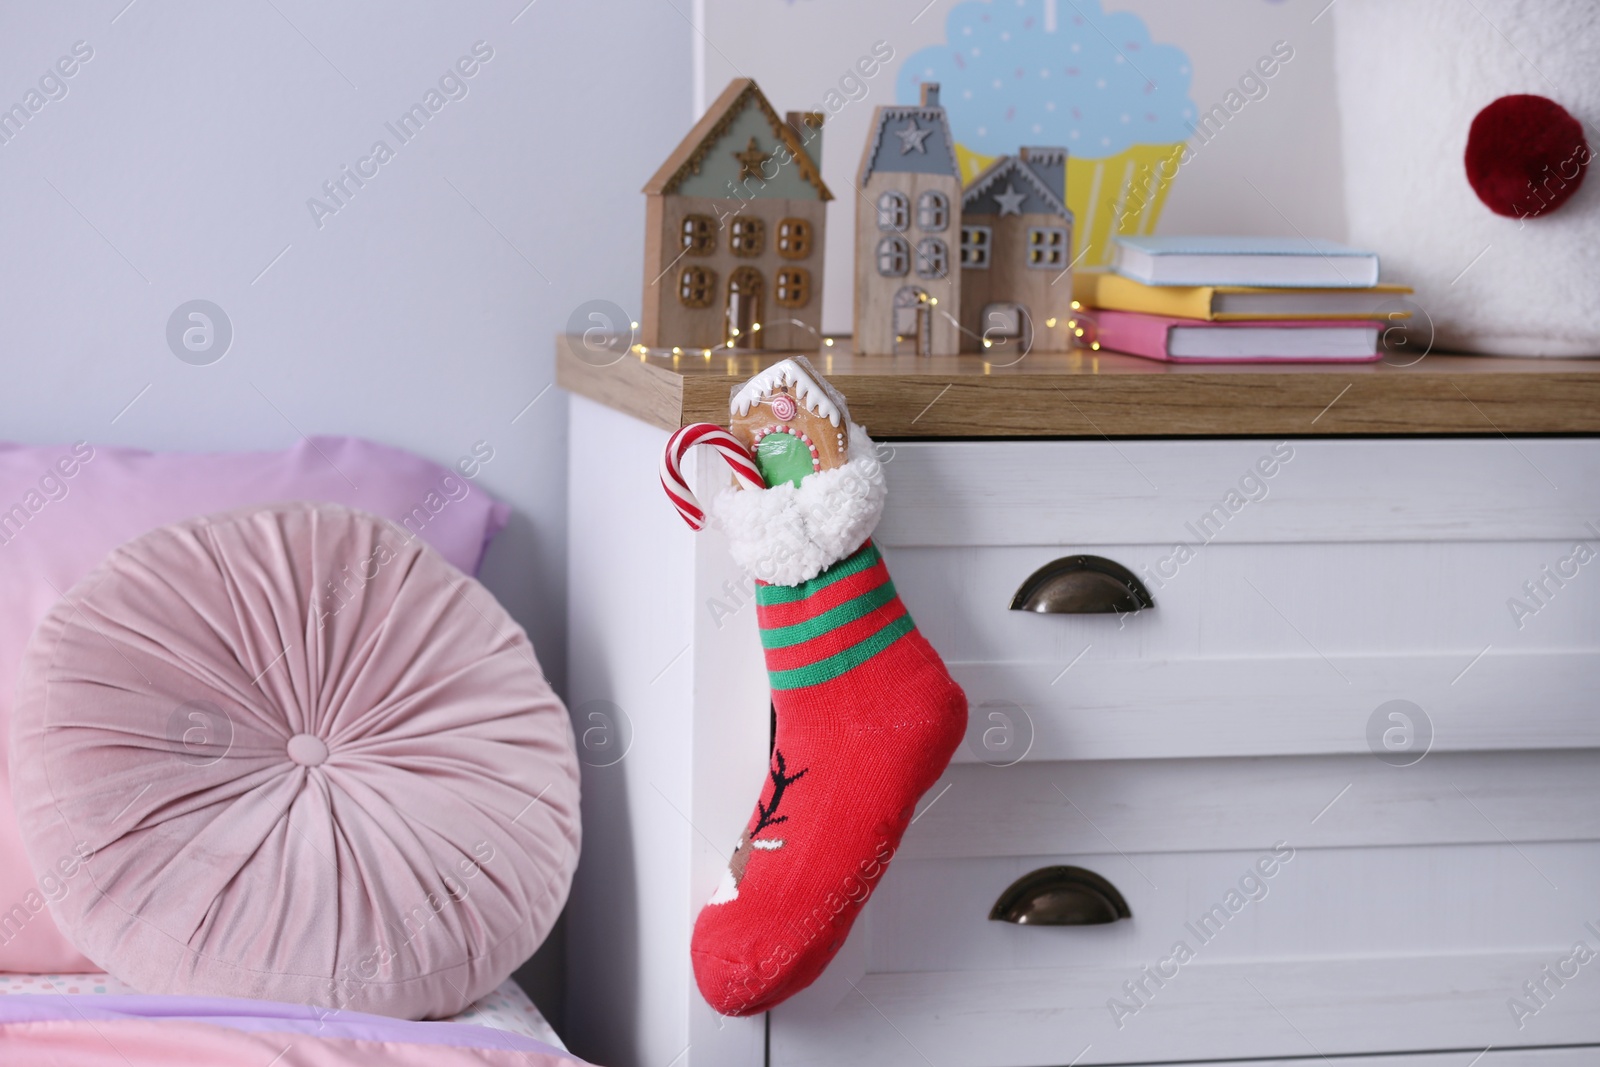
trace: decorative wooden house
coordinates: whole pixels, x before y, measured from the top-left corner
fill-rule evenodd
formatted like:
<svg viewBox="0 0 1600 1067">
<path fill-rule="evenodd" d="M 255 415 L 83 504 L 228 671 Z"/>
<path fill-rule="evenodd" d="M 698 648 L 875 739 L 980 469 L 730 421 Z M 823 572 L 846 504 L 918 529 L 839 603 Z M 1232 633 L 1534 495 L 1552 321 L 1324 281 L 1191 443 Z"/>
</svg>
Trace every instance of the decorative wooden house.
<svg viewBox="0 0 1600 1067">
<path fill-rule="evenodd" d="M 646 185 L 647 207 L 641 342 L 647 346 L 701 350 L 720 346 L 790 350 L 816 349 L 820 341 L 825 205 L 833 196 L 822 181 L 819 167 L 822 114 L 793 112 L 781 120 L 751 78 L 733 80 Z"/>
<path fill-rule="evenodd" d="M 1066 149 L 1057 147 L 1022 147 L 1018 156 L 1001 156 L 971 181 L 962 194 L 960 249 L 962 349 L 976 353 L 1002 346 L 1019 353 L 1030 351 L 1066 351 L 1071 348 L 1071 261 L 1073 215 L 1064 204 Z"/>
<path fill-rule="evenodd" d="M 881 106 L 875 109 L 858 176 L 860 198 L 856 213 L 854 343 L 857 353 L 951 355 L 958 353 L 961 274 L 953 259 L 961 224 L 961 179 L 953 141 L 935 83 L 922 84 L 920 106 Z"/>
</svg>

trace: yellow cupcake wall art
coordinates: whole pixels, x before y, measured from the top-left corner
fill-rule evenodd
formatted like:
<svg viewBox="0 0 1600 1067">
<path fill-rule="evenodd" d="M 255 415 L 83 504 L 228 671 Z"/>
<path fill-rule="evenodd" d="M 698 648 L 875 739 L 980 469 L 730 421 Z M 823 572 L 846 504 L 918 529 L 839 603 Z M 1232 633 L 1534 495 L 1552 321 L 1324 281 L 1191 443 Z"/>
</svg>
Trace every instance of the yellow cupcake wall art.
<svg viewBox="0 0 1600 1067">
<path fill-rule="evenodd" d="M 1107 263 L 1113 236 L 1152 234 L 1194 125 L 1196 109 L 1190 98 L 1191 62 L 1182 48 L 1153 42 L 1143 21 L 1131 12 L 1103 12 L 1098 0 L 969 0 L 948 11 L 945 44 L 926 47 L 909 56 L 897 74 L 898 99 L 916 102 L 923 82 L 938 82 L 955 141 L 963 182 L 969 182 L 1001 155 L 1014 155 L 1022 145 L 1064 145 L 1068 150 L 1064 197 L 1075 218 L 1073 258 L 1074 267 L 1097 267 Z"/>
</svg>

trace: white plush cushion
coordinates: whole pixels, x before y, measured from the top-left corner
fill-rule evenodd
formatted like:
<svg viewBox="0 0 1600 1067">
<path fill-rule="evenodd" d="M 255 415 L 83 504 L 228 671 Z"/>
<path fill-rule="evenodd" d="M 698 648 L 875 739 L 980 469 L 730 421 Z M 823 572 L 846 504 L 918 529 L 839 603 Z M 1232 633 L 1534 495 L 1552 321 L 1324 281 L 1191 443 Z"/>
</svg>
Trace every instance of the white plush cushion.
<svg viewBox="0 0 1600 1067">
<path fill-rule="evenodd" d="M 1600 122 L 1600 81 L 1593 69 L 1600 52 L 1600 10 L 1592 0 L 1341 0 L 1333 9 L 1349 241 L 1380 253 L 1384 280 L 1415 286 L 1419 328 L 1432 318 L 1436 349 L 1520 355 L 1600 355 L 1600 302 L 1594 295 L 1600 272 L 1600 178 L 1591 173 L 1568 203 L 1543 217 L 1522 220 L 1495 215 L 1477 198 L 1467 180 L 1463 160 L 1470 123 L 1480 110 L 1501 96 L 1526 93 L 1549 97 L 1583 122 L 1593 151 Z"/>
</svg>

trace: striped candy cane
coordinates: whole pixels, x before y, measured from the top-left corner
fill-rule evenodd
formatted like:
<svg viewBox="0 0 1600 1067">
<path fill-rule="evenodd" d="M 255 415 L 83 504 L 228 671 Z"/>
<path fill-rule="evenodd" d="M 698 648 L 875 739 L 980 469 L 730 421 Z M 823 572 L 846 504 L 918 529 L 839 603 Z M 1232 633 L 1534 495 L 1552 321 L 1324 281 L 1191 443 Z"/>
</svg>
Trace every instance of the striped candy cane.
<svg viewBox="0 0 1600 1067">
<path fill-rule="evenodd" d="M 668 442 L 660 463 L 660 475 L 662 486 L 680 514 L 692 529 L 699 530 L 705 526 L 705 514 L 681 473 L 681 462 L 686 453 L 696 445 L 706 445 L 714 448 L 733 470 L 736 477 L 746 488 L 765 489 L 765 483 L 749 451 L 743 443 L 719 426 L 709 423 L 697 423 L 682 428 L 672 435 Z"/>
</svg>

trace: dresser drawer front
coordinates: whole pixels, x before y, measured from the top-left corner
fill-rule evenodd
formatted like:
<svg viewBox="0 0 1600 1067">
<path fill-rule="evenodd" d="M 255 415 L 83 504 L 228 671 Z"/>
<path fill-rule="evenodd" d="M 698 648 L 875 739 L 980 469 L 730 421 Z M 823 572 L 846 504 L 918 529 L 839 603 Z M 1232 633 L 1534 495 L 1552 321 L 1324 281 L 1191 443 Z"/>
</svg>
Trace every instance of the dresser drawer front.
<svg viewBox="0 0 1600 1067">
<path fill-rule="evenodd" d="M 1577 651 L 1600 644 L 1600 539 L 1591 536 L 1597 557 L 1556 588 L 1536 605 L 1523 587 L 1573 554 L 1573 542 L 1537 540 L 1495 542 L 1215 543 L 1200 548 L 1176 576 L 1162 581 L 1151 573 L 1169 548 L 1126 542 L 1074 542 L 1057 545 L 951 548 L 880 546 L 890 561 L 897 586 L 929 636 L 952 661 L 977 662 L 1069 662 L 1090 643 L 1101 658 L 1125 661 L 1304 657 L 1339 665 L 1345 658 L 1403 655 L 1461 655 L 1458 672 L 1488 643 L 1502 655 Z M 1056 559 L 1077 554 L 1099 555 L 1132 570 L 1154 601 L 1153 609 L 1092 614 L 1052 614 L 1010 609 L 1014 597 L 1033 572 Z M 1322 662 L 1325 680 L 1343 684 L 1335 666 Z"/>
<path fill-rule="evenodd" d="M 1579 941 L 1600 957 L 1600 751 L 1437 754 L 1410 768 L 1389 767 L 1368 756 L 1045 763 L 955 768 L 929 796 L 845 951 L 818 983 L 772 1015 L 774 1065 L 930 1062 L 940 1067 L 1129 1063 L 1367 1054 L 1413 1050 L 1600 1043 L 1600 971 L 1570 961 Z M 1085 868 L 1109 880 L 1128 903 L 1131 919 L 1089 926 L 1020 926 L 988 919 L 989 909 L 1009 885 L 1030 871 L 1060 863 Z M 1522 983 L 1541 980 L 1544 966 L 1578 971 L 1541 1001 L 1529 999 Z M 1529 1008 L 1519 1019 L 1508 1006 L 1514 997 Z"/>
<path fill-rule="evenodd" d="M 1106 665 L 1085 658 L 1057 683 L 1066 663 L 1006 665 L 950 663 L 951 671 L 973 703 L 968 743 L 957 752 L 955 762 L 1010 760 L 1020 746 L 1031 759 L 1118 759 L 1365 752 L 1375 743 L 1369 733 L 1376 715 L 1381 738 L 1390 700 L 1405 700 L 1399 710 L 1414 727 L 1397 727 L 1400 746 L 1427 746 L 1430 729 L 1433 751 L 1600 746 L 1600 724 L 1591 695 L 1600 690 L 1600 664 L 1593 653 L 1485 660 L 1473 669 L 1473 684 L 1450 685 L 1452 668 L 1458 672 L 1472 656 L 1391 658 L 1343 662 L 1349 685 L 1320 676 L 1321 661 L 1252 659 Z"/>
<path fill-rule="evenodd" d="M 1009 768 L 974 764 L 953 766 L 924 799 L 896 857 L 905 861 L 1080 855 L 1116 848 L 1131 853 L 1248 852 L 1282 839 L 1310 848 L 1397 848 L 1600 840 L 1600 749 L 1494 753 L 1433 753 L 1413 766 L 1393 767 L 1367 754 L 1353 756 L 1044 762 L 1030 759 Z M 1105 873 L 1121 886 L 1129 877 Z"/>
<path fill-rule="evenodd" d="M 1094 759 L 1358 752 L 1366 750 L 1368 721 L 1381 704 L 1402 699 L 1420 707 L 1441 751 L 1600 745 L 1600 719 L 1590 714 L 1585 695 L 1600 689 L 1600 535 L 1584 516 L 1600 512 L 1600 441 L 1441 441 L 1263 441 L 900 445 L 889 461 L 891 502 L 878 536 L 909 609 L 977 706 L 1011 716 L 1032 745 L 1030 759 Z M 1150 610 L 1104 614 L 1042 614 L 1008 609 L 1024 580 L 1054 559 L 1087 553 L 1131 570 L 1155 601 Z M 957 760 L 989 758 L 964 749 Z"/>
<path fill-rule="evenodd" d="M 1211 514 L 1210 528 L 1225 542 L 1329 542 L 1583 539 L 1597 536 L 1588 524 L 1600 519 L 1600 439 L 1480 439 L 1108 441 L 903 443 L 884 446 L 890 503 L 876 538 L 891 545 L 966 546 L 1140 543 L 1155 546 L 1195 540 L 1188 527 Z"/>
<path fill-rule="evenodd" d="M 1569 947 L 1538 956 L 1449 956 L 1376 961 L 1326 960 L 1258 966 L 1192 963 L 1119 1032 L 1107 1016 L 1108 980 L 1136 977 L 1075 969 L 866 976 L 829 1015 L 791 1023 L 780 1008 L 771 1021 L 769 1062 L 774 1067 L 873 1067 L 926 1064 L 936 1067 L 1080 1067 L 1117 1064 L 1290 1064 L 1307 1067 L 1374 1063 L 1392 1067 L 1579 1064 L 1597 1063 L 1593 1017 L 1600 1016 L 1600 1000 L 1588 986 L 1569 984 L 1557 1000 L 1519 1032 L 1504 1008 L 1510 991 L 1571 951 Z M 1383 1053 L 1424 1053 L 1444 1046 L 1457 1049 L 1448 1059 Z M 1499 1058 L 1473 1058 L 1489 1046 L 1508 1050 Z M 1530 1046 L 1529 1041 L 1546 1039 L 1569 1048 Z M 1583 1054 L 1564 1058 L 1576 1044 Z M 1554 1017 L 1564 1007 L 1566 1023 Z"/>
</svg>

